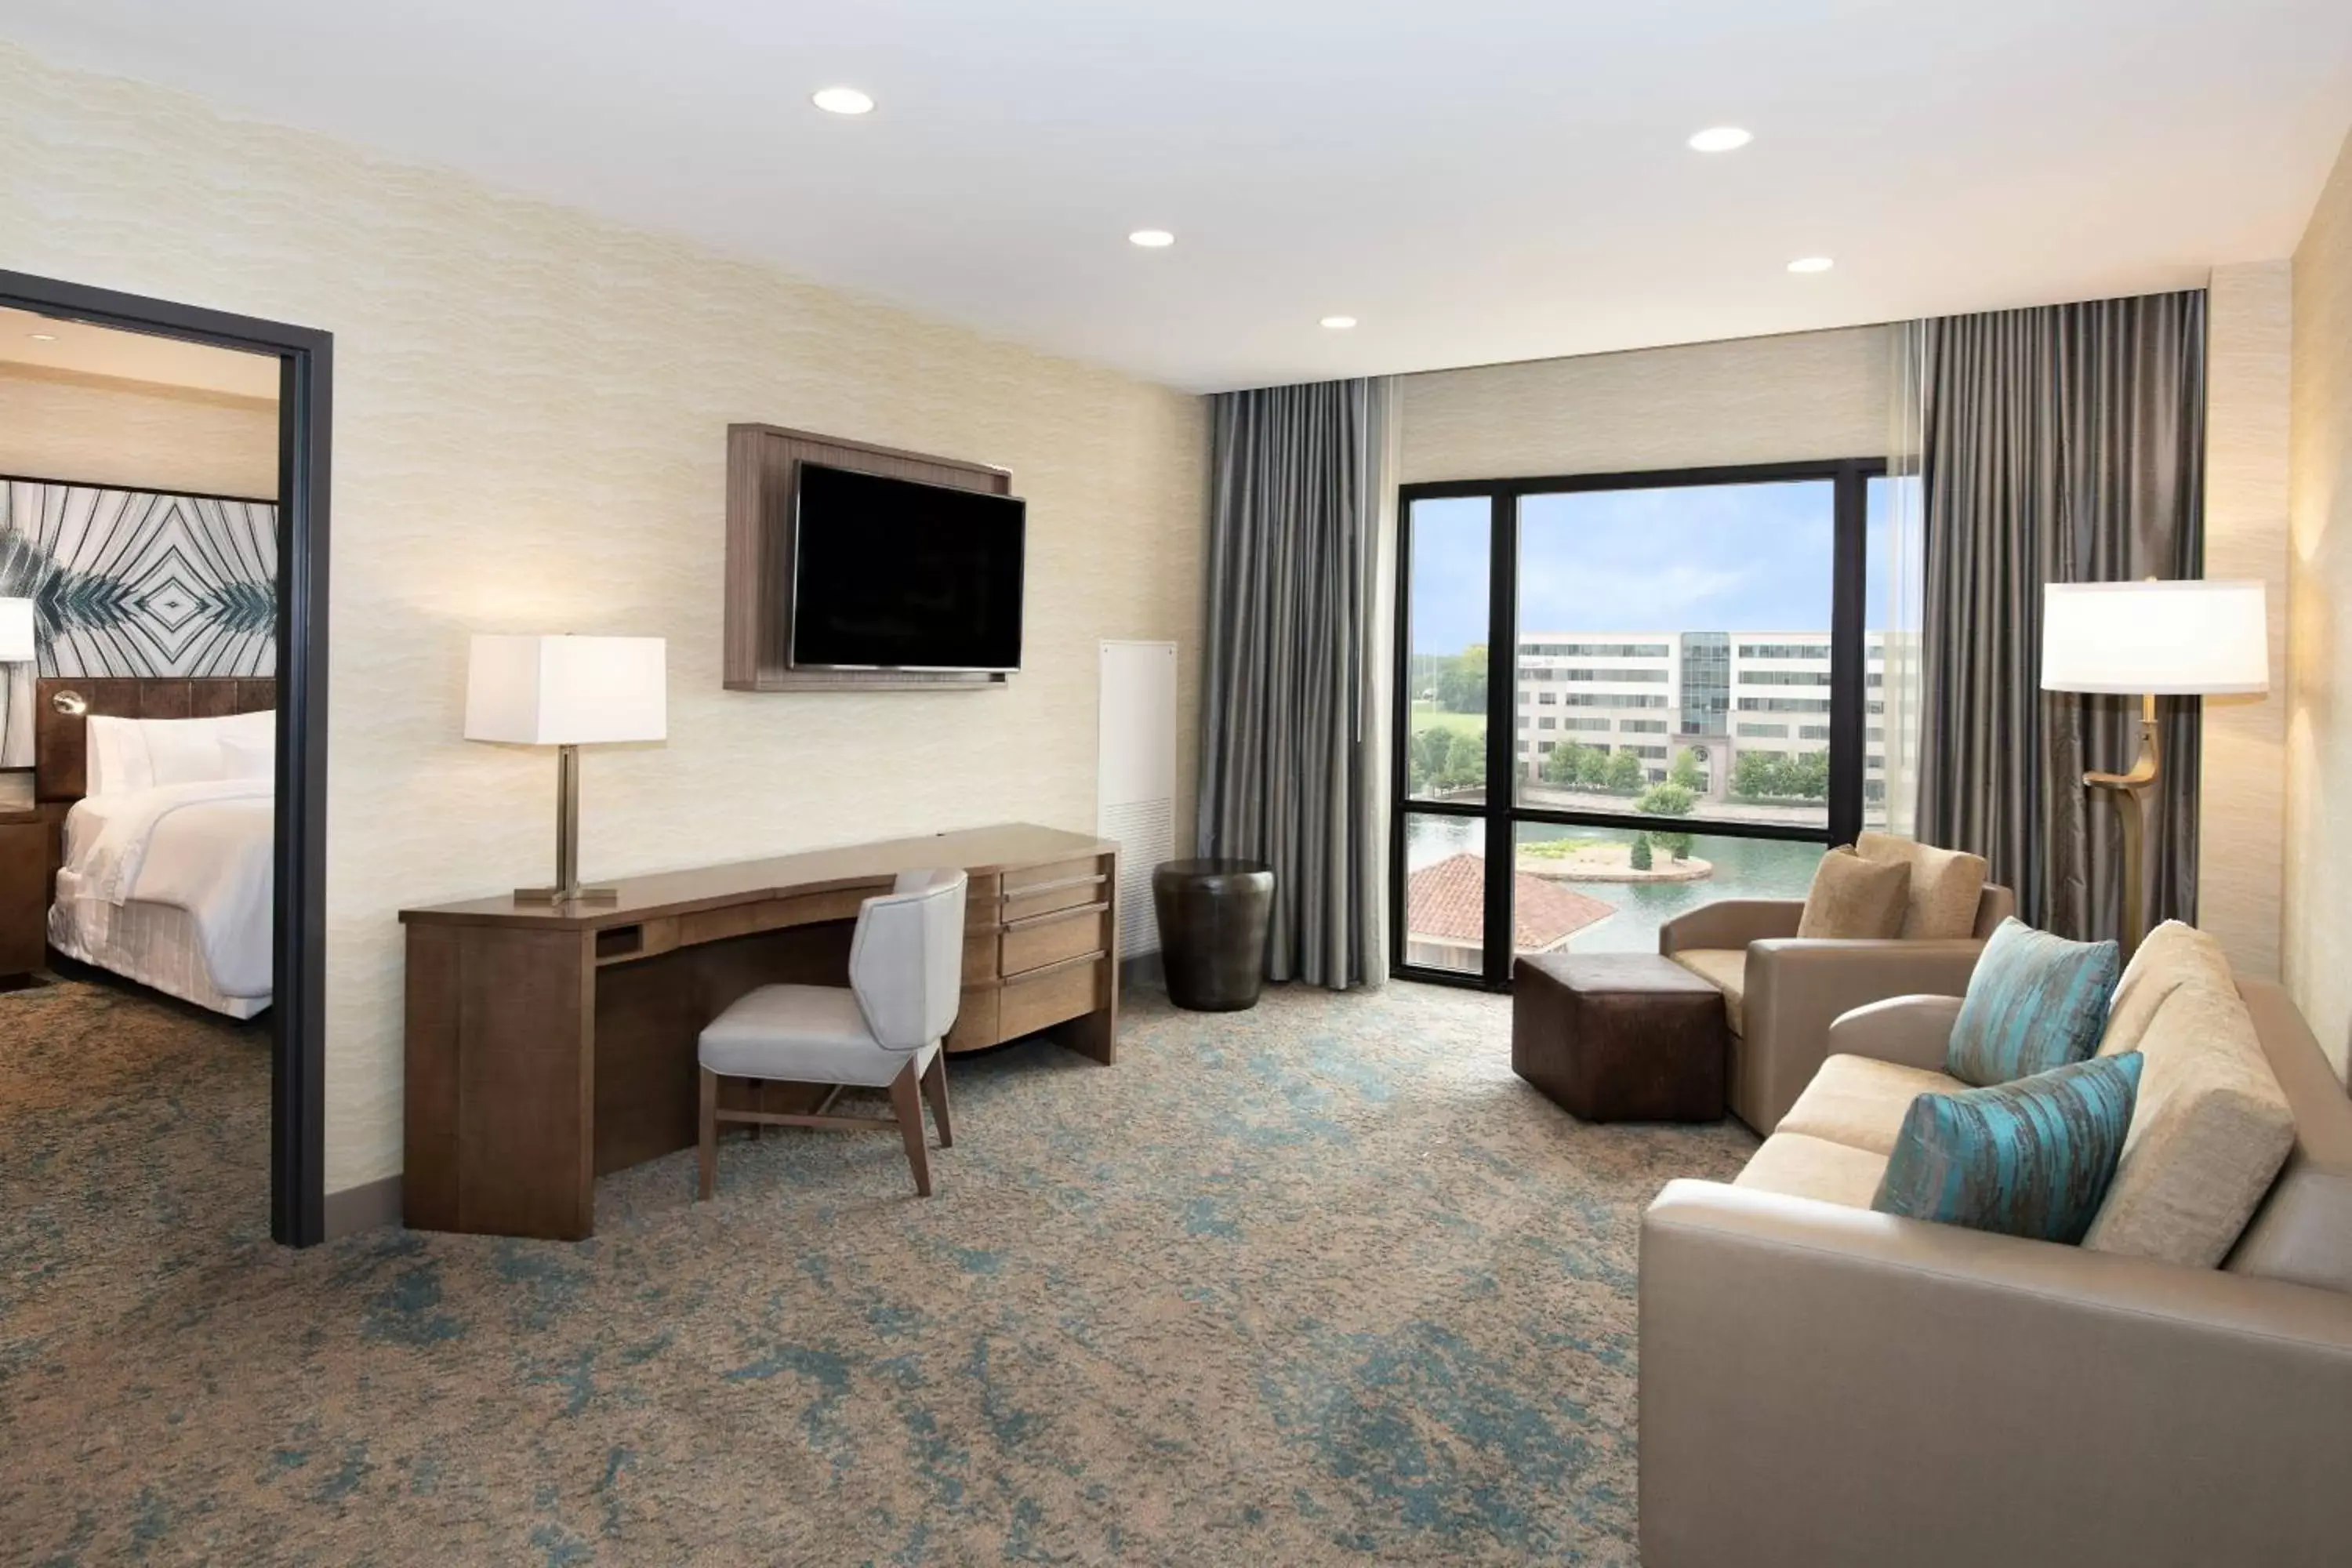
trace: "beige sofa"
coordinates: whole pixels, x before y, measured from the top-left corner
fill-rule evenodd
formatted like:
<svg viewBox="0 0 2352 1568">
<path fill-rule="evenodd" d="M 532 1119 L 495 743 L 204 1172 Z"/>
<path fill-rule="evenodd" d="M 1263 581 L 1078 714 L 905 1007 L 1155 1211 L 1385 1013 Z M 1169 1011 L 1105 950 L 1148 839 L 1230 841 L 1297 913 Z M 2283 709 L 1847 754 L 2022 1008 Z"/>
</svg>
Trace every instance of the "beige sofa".
<svg viewBox="0 0 2352 1568">
<path fill-rule="evenodd" d="M 2011 1237 L 1875 1214 L 1867 1207 L 1904 1110 L 1921 1089 L 1937 1087 L 1957 998 L 1904 997 L 1838 1019 L 1822 1074 L 1734 1184 L 1672 1182 L 1644 1217 L 1640 1268 L 1640 1525 L 1644 1568 L 2026 1565 L 2285 1565 L 2352 1563 L 2352 1510 L 2344 1500 L 2352 1439 L 2352 1102 L 2278 986 L 2240 983 L 2253 1037 L 2217 1068 L 2175 1056 L 2160 1097 L 2153 1037 L 2125 1159 L 2138 1192 L 2170 1176 L 2166 1204 L 2196 1205 L 2229 1182 L 2200 1159 L 2167 1173 L 2168 1143 L 2142 1126 L 2186 1081 L 2268 1101 L 2273 1134 L 2285 1139 L 2281 1098 L 2294 1127 L 2285 1163 L 2263 1193 L 2258 1165 L 2243 1173 L 2252 1222 L 2207 1237 L 2221 1268 Z M 2126 1184 L 2120 1173 L 2088 1241 L 2096 1244 Z M 2175 1026 L 2167 1051 L 2206 1039 Z M 2154 1005 L 2189 1006 L 2188 984 Z"/>
<path fill-rule="evenodd" d="M 1985 884 L 1979 896 L 1972 935 L 1962 939 L 1926 940 L 1799 939 L 1796 935 L 1804 900 L 1727 900 L 1703 906 L 1664 923 L 1659 932 L 1660 951 L 1723 990 L 1731 1035 L 1727 1092 L 1732 1111 L 1758 1132 L 1772 1132 L 1828 1056 L 1827 1035 L 1832 1020 L 1863 1005 L 1911 994 L 1962 994 L 1986 940 L 2014 910 L 2013 894 L 2000 884 Z"/>
</svg>

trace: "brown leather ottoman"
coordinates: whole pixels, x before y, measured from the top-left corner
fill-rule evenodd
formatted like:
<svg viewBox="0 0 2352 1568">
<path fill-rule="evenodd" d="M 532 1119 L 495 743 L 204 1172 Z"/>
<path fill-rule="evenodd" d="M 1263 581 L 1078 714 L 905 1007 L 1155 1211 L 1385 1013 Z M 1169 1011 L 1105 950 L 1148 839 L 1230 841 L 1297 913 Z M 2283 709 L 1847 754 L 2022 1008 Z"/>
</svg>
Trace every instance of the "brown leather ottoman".
<svg viewBox="0 0 2352 1568">
<path fill-rule="evenodd" d="M 1727 1037 L 1723 994 L 1711 984 L 1660 954 L 1521 955 L 1514 966 L 1512 1059 L 1513 1070 L 1575 1116 L 1586 1121 L 1713 1121 L 1726 1115 Z"/>
</svg>

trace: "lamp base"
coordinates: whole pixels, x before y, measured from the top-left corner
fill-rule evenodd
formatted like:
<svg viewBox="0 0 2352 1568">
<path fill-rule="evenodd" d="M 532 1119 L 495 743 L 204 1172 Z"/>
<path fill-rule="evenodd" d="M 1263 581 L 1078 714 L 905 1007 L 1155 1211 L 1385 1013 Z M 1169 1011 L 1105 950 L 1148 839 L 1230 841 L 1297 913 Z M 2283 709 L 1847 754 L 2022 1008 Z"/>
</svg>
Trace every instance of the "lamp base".
<svg viewBox="0 0 2352 1568">
<path fill-rule="evenodd" d="M 553 888 L 516 889 L 511 895 L 518 903 L 558 905 L 575 902 L 600 905 L 617 904 L 620 890 L 613 886 L 564 889 Z"/>
</svg>

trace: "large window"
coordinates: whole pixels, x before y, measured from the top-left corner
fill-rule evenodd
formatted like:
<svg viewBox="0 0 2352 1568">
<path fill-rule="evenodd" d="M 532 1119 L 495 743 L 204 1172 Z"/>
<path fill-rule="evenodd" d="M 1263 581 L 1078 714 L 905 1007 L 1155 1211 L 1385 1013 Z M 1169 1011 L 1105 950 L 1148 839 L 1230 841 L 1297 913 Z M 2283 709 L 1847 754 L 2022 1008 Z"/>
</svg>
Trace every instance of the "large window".
<svg viewBox="0 0 2352 1568">
<path fill-rule="evenodd" d="M 1657 925 L 1681 910 L 1719 898 L 1801 896 L 1825 844 L 1848 840 L 1863 823 L 1877 756 L 1885 618 L 1866 566 L 1884 501 L 1881 463 L 1855 460 L 1752 468 L 1406 487 L 1399 647 L 1393 959 L 1402 973 L 1504 984 L 1515 952 L 1549 951 L 1654 951 Z"/>
</svg>

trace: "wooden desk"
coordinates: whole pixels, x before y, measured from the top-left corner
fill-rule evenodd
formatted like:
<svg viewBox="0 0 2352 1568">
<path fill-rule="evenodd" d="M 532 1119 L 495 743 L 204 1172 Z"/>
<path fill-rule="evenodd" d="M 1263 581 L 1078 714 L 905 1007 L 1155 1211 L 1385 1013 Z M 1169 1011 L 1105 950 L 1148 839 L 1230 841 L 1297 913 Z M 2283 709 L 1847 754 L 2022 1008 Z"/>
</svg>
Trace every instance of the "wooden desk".
<svg viewBox="0 0 2352 1568">
<path fill-rule="evenodd" d="M 552 908 L 503 897 L 400 911 L 406 931 L 404 1222 L 415 1228 L 576 1239 L 593 1233 L 593 1178 L 697 1142 L 698 1035 L 712 1017 L 756 986 L 774 983 L 846 984 L 848 946 L 860 904 L 906 869 L 958 866 L 969 873 L 961 1012 L 945 1048 L 968 1052 L 1059 1025 L 1063 1043 L 1108 1065 L 1113 1058 L 1118 992 L 1117 846 L 1085 836 L 1022 824 L 637 878 L 620 884 L 617 903 Z"/>
</svg>

